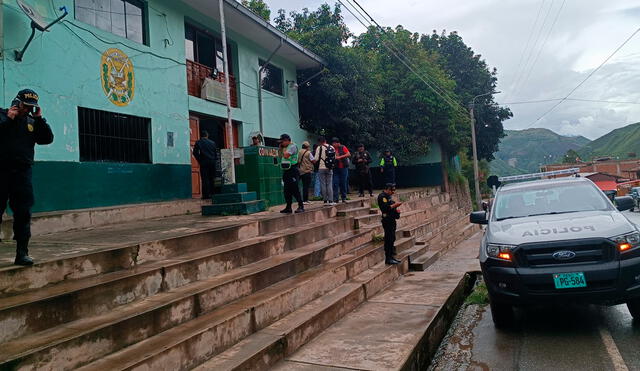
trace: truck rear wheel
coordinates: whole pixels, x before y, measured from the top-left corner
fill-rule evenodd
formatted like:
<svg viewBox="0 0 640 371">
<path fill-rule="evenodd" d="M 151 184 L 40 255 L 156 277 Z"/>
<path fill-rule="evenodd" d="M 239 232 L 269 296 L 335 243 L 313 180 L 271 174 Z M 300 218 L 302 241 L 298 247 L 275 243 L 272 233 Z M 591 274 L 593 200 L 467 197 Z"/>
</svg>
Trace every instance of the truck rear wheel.
<svg viewBox="0 0 640 371">
<path fill-rule="evenodd" d="M 512 326 L 514 322 L 514 314 L 512 305 L 491 300 L 490 301 L 490 306 L 492 317 L 495 327 L 500 329 L 504 329 L 508 328 Z"/>
<path fill-rule="evenodd" d="M 640 320 L 640 298 L 636 298 L 629 301 L 627 303 L 628 308 L 633 318 L 637 320 Z"/>
</svg>

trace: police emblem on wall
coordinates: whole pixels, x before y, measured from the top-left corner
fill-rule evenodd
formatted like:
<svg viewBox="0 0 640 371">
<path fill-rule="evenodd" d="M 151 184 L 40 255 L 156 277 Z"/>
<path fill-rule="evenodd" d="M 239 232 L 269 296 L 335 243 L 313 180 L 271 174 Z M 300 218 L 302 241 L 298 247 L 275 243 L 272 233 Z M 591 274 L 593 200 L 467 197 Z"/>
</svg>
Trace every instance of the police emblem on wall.
<svg viewBox="0 0 640 371">
<path fill-rule="evenodd" d="M 103 90 L 109 100 L 114 104 L 120 106 L 126 106 L 131 102 L 134 96 L 135 84 L 134 70 L 133 63 L 124 52 L 116 48 L 107 49 L 102 55 L 101 64 L 101 80 Z"/>
</svg>

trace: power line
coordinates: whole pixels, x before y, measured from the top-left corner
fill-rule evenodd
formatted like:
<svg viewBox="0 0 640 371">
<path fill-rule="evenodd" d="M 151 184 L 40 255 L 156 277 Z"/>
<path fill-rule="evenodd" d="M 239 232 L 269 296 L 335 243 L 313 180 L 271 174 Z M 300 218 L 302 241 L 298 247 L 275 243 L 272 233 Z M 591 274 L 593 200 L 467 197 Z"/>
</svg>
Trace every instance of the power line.
<svg viewBox="0 0 640 371">
<path fill-rule="evenodd" d="M 527 75 L 523 81 L 523 84 L 526 84 L 528 81 L 542 52 L 548 41 L 550 36 L 553 32 L 553 30 L 557 22 L 567 0 L 563 0 L 561 5 L 557 12 L 553 22 L 536 56 L 532 63 L 532 64 Z"/>
<path fill-rule="evenodd" d="M 546 0 L 542 0 L 535 19 L 528 36 L 527 41 L 523 50 L 522 51 L 514 77 L 513 81 L 512 83 L 513 87 L 505 97 L 506 100 L 511 96 L 515 89 L 517 81 L 518 81 L 522 72 L 523 67 L 522 62 L 524 61 L 524 57 L 527 52 L 530 43 L 538 22 L 540 16 L 544 7 L 544 4 Z"/>
<path fill-rule="evenodd" d="M 640 28 L 638 28 L 619 46 L 596 68 L 587 76 L 563 98 L 528 126 L 531 127 L 548 114 L 569 98 L 569 96 L 575 92 L 578 89 L 590 78 L 599 70 L 621 49 L 639 32 L 640 32 Z"/>
<path fill-rule="evenodd" d="M 540 28 L 537 33 L 535 40 L 526 58 L 522 73 L 519 80 L 517 81 L 513 91 L 514 94 L 517 94 L 521 88 L 524 82 L 524 78 L 526 74 L 527 68 L 529 66 L 529 62 L 532 60 L 533 54 L 537 48 L 538 42 L 540 38 L 544 32 L 544 29 L 550 14 L 553 7 L 553 0 L 551 3 L 544 17 Z"/>
<path fill-rule="evenodd" d="M 383 45 L 406 67 L 433 91 L 454 109 L 461 109 L 466 113 L 466 109 L 459 103 L 447 96 L 446 92 L 434 82 L 430 82 L 427 77 L 423 76 L 416 71 L 415 67 L 408 57 L 407 57 L 400 51 L 390 45 L 384 40 L 380 39 Z M 386 30 L 379 25 L 356 0 L 351 0 L 369 17 L 370 21 L 363 17 L 369 24 L 368 27 L 342 0 L 338 0 L 352 15 L 353 17 L 367 29 L 375 24 L 382 33 L 388 36 Z M 358 11 L 356 7 L 351 4 L 360 15 L 363 14 Z M 442 92 L 438 91 L 440 88 Z"/>
<path fill-rule="evenodd" d="M 372 27 L 374 23 L 377 29 L 387 36 L 389 36 L 387 32 L 356 0 L 346 0 Z M 439 96 L 448 101 L 449 104 L 457 105 L 466 113 L 466 108 L 455 100 L 453 97 L 425 72 L 423 77 L 427 79 L 434 89 L 436 89 Z M 410 64 L 414 69 L 418 69 L 415 63 L 403 53 L 399 47 L 392 45 L 394 41 L 393 37 L 388 39 L 392 42 L 388 43 L 383 40 L 381 40 L 387 49 L 394 49 L 390 50 L 395 56 L 401 60 L 404 59 L 404 64 Z M 352 5 L 351 2 L 355 3 L 356 7 Z M 367 17 L 371 20 L 370 21 L 366 19 Z M 350 11 L 352 15 L 355 15 Z M 362 14 L 363 11 L 365 15 Z"/>
<path fill-rule="evenodd" d="M 640 104 L 640 102 L 620 101 L 597 100 L 591 99 L 567 98 L 564 100 L 570 101 L 589 102 L 598 103 L 621 104 L 631 104 L 635 105 Z M 522 101 L 508 102 L 502 103 L 499 105 L 512 105 L 527 104 L 531 104 L 549 102 L 559 101 L 564 98 L 555 98 L 553 99 L 544 99 L 540 100 Z"/>
</svg>

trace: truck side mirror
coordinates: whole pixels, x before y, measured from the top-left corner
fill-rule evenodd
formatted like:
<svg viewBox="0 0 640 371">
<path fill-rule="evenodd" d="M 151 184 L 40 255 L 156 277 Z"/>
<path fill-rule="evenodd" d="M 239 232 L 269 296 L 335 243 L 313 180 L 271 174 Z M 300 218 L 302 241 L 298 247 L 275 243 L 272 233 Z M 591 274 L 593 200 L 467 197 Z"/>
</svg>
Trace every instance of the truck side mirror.
<svg viewBox="0 0 640 371">
<path fill-rule="evenodd" d="M 622 196 L 620 197 L 615 197 L 615 203 L 617 210 L 622 211 L 630 210 L 630 209 L 634 208 L 634 201 L 632 197 L 628 196 Z"/>
<path fill-rule="evenodd" d="M 475 212 L 470 213 L 470 223 L 484 225 L 488 224 L 487 215 L 486 211 L 479 211 Z"/>
</svg>

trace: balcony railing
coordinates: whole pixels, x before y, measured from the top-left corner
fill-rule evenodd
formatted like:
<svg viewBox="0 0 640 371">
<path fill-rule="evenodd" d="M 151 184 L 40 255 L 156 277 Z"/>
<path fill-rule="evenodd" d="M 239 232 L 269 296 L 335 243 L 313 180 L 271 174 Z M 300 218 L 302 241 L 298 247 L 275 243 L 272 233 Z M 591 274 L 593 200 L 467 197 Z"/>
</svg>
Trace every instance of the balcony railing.
<svg viewBox="0 0 640 371">
<path fill-rule="evenodd" d="M 213 78 L 224 85 L 225 73 L 219 72 L 216 76 L 212 76 L 213 72 L 213 69 L 205 65 L 189 60 L 186 61 L 187 67 L 187 71 L 188 93 L 189 95 L 202 98 L 202 87 L 204 82 L 207 77 Z M 234 76 L 230 75 L 229 84 L 230 82 L 231 107 L 238 107 L 237 90 L 236 82 Z"/>
</svg>

